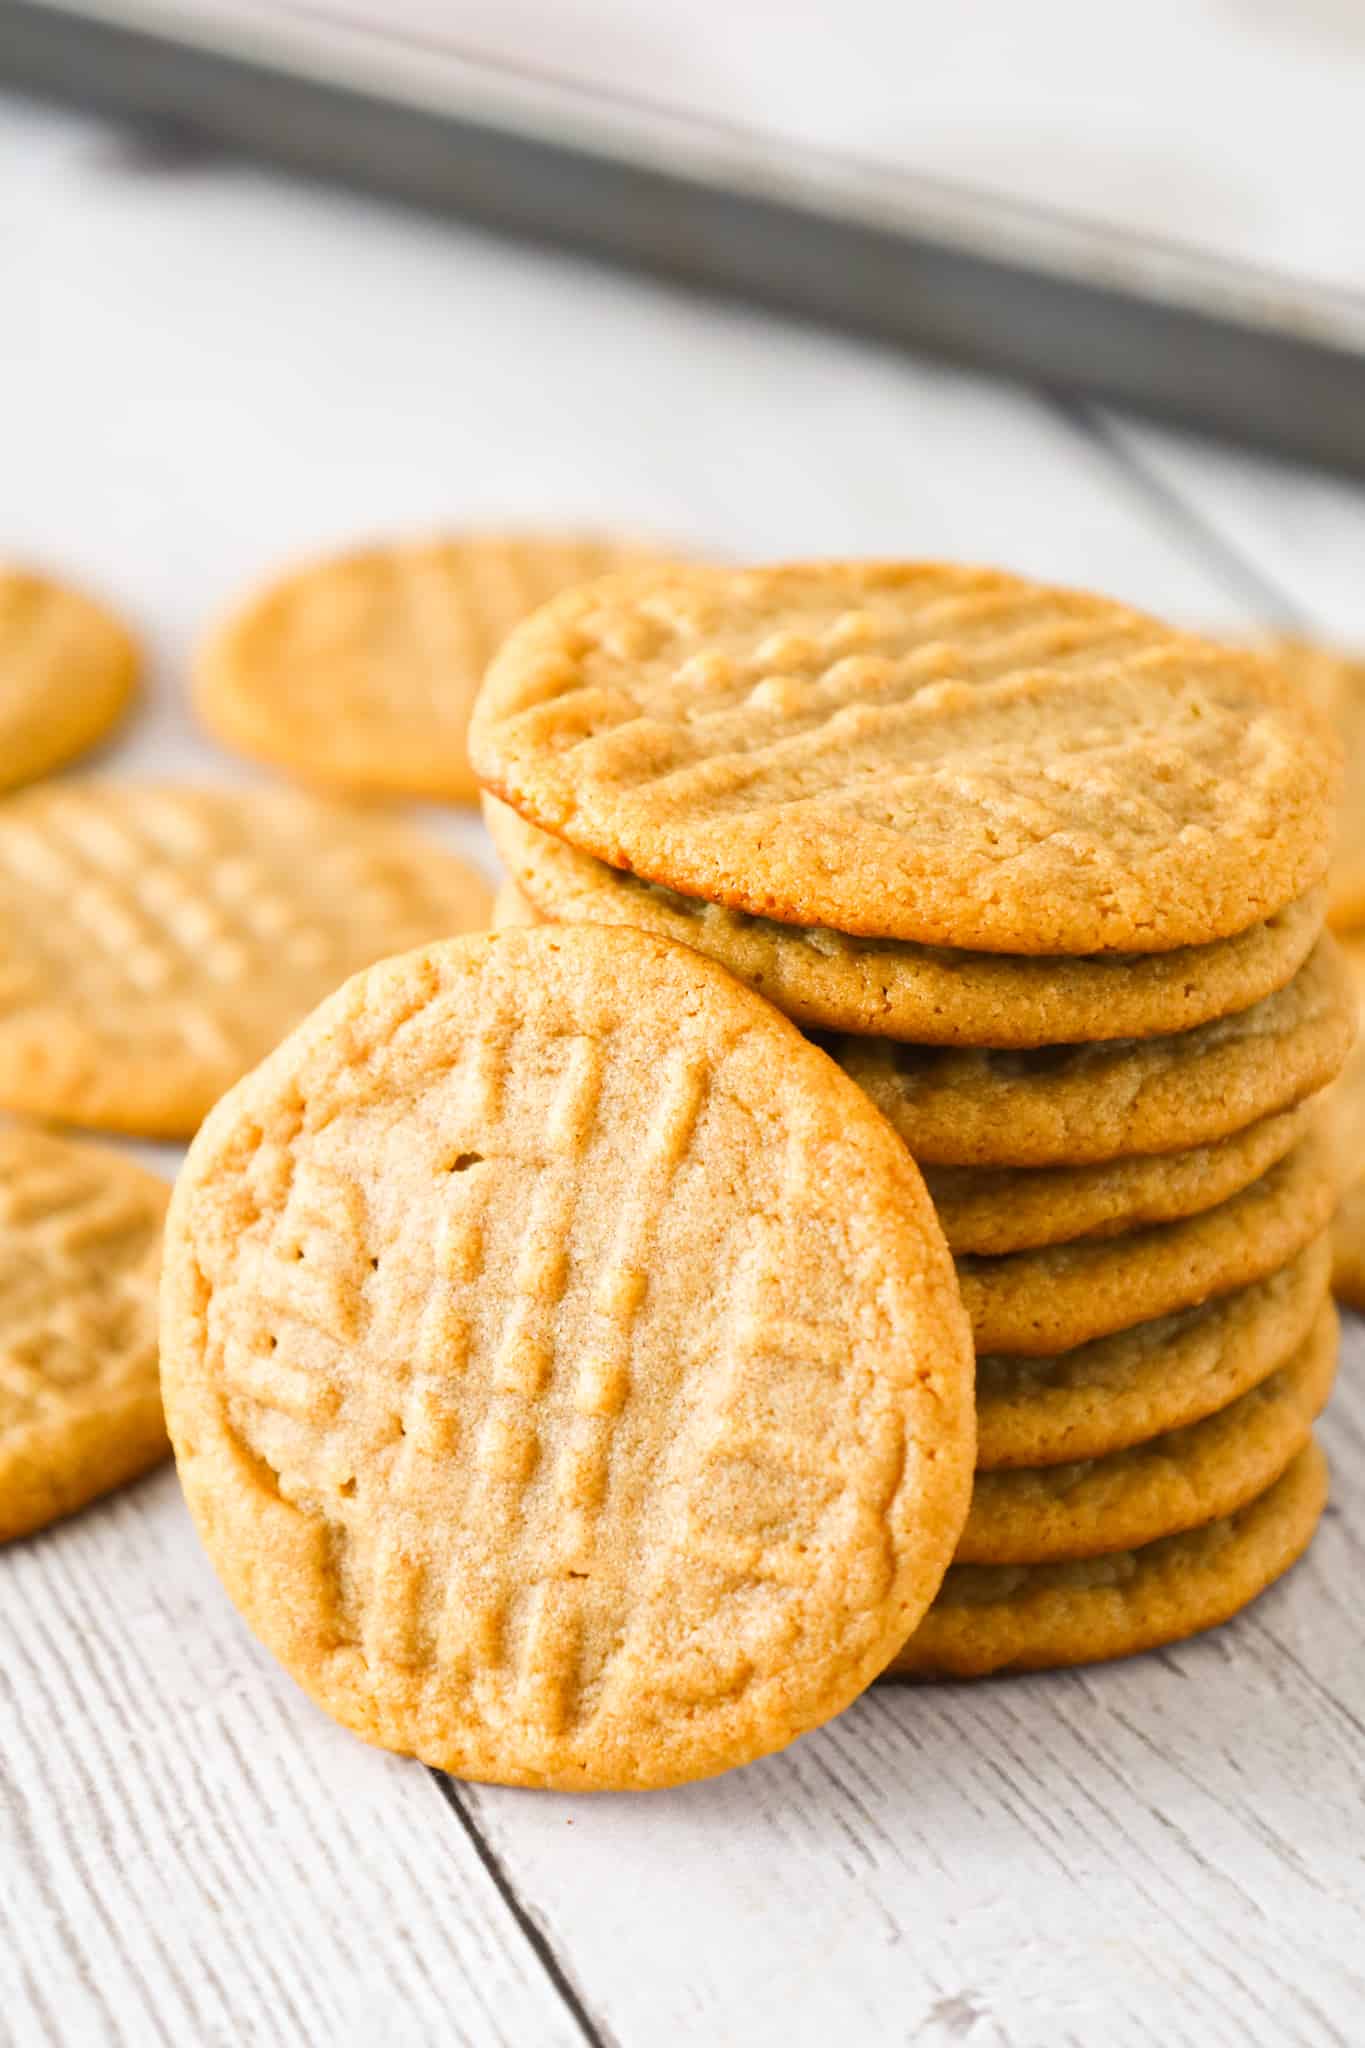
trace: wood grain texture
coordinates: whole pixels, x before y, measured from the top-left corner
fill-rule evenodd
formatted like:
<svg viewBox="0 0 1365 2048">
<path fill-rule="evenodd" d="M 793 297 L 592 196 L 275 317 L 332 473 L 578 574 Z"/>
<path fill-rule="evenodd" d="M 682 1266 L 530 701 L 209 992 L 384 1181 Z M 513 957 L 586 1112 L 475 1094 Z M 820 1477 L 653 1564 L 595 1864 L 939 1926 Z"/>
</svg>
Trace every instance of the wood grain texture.
<svg viewBox="0 0 1365 2048">
<path fill-rule="evenodd" d="M 21 2041 L 130 2043 L 363 2041 L 383 2019 L 385 2040 L 405 2044 L 452 2038 L 480 2043 L 575 2042 L 581 2037 L 470 1844 L 454 1827 L 428 1774 L 361 1746 L 317 1713 L 253 1643 L 226 1603 L 190 1530 L 173 1473 L 167 1471 L 33 1541 L 8 1548 L 1 1561 L 5 1652 L 0 1664 L 0 1881 L 7 1935 L 0 1953 L 0 2037 Z"/>
<path fill-rule="evenodd" d="M 1357 1593 L 1365 1560 L 1365 1323 L 1354 1319 L 1327 1429 L 1336 1500 L 1309 1560 L 1244 1618 L 1208 1640 L 1104 1670 L 967 1687 L 881 1690 L 783 1756 L 709 1785 L 651 1798 L 568 1799 L 439 1784 L 419 1768 L 367 1751 L 318 1715 L 249 1641 L 203 1563 L 169 1472 L 0 1557 L 0 2038 L 18 2048 L 73 2044 L 564 2043 L 955 2048 L 1308 2048 L 1357 2038 L 1365 1974 L 1361 1809 L 1365 1704 Z M 808 552 L 945 553 L 1101 587 L 1175 616 L 1243 629 L 1277 617 L 1281 582 L 1318 623 L 1345 633 L 1359 615 L 1365 496 L 1239 459 L 1218 491 L 1128 460 L 1134 444 L 1018 393 L 953 374 L 221 164 L 178 176 L 122 171 L 99 125 L 0 104 L 0 176 L 16 196 L 4 260 L 16 316 L 0 410 L 10 475 L 6 543 L 109 591 L 150 629 L 157 669 L 150 707 L 108 759 L 112 771 L 241 780 L 193 731 L 181 681 L 196 628 L 251 576 L 318 545 L 452 518 L 586 520 L 761 557 Z M 431 828 L 486 853 L 474 825 L 426 813 Z"/>
<path fill-rule="evenodd" d="M 727 2015 L 743 2011 L 745 2043 L 978 2044 L 1004 2048 L 1145 2044 L 1214 2048 L 1345 2041 L 1365 1987 L 1365 1851 L 1358 1820 L 1365 1779 L 1365 1668 L 1352 1601 L 1365 1533 L 1365 1323 L 1351 1322 L 1340 1397 L 1324 1430 L 1334 1469 L 1335 1501 L 1309 1559 L 1242 1618 L 1207 1639 L 1104 1669 L 963 1686 L 877 1690 L 829 1728 L 745 1773 L 639 1805 L 625 1800 L 513 1802 L 473 1789 L 474 1811 L 558 1945 L 573 1954 L 604 2022 L 619 2040 L 726 2038 Z M 677 1959 L 681 1926 L 692 1962 Z"/>
</svg>

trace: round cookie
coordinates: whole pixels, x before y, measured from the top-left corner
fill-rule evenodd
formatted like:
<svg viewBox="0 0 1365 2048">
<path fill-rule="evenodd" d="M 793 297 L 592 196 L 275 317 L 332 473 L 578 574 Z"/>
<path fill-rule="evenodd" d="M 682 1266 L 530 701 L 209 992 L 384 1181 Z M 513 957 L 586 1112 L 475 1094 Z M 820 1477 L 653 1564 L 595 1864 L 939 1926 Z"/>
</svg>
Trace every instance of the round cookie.
<svg viewBox="0 0 1365 2048">
<path fill-rule="evenodd" d="M 0 1127 L 0 1542 L 31 1533 L 144 1471 L 168 1452 L 157 1366 L 157 1295 L 162 1225 L 170 1189 L 163 1181 L 123 1157 L 23 1127 Z"/>
<path fill-rule="evenodd" d="M 1348 978 L 1335 942 L 1325 936 L 1291 983 L 1252 1008 L 1170 1037 L 1014 1052 L 925 1048 L 849 1036 L 836 1042 L 833 1054 L 893 1124 L 921 1165 L 1000 1166 L 1078 1166 L 1208 1145 L 1295 1105 L 1333 1079 L 1345 1058 L 1355 1031 Z"/>
<path fill-rule="evenodd" d="M 958 1278 L 978 1351 L 1048 1356 L 1248 1285 L 1287 1263 L 1329 1224 L 1338 1197 L 1330 1147 L 1316 1128 L 1284 1159 L 1259 1180 L 1212 1211 L 1119 1238 L 1079 1241 L 994 1259 L 958 1258 Z"/>
<path fill-rule="evenodd" d="M 751 571 L 684 569 L 607 580 L 557 599 L 514 632 L 490 667 L 470 732 L 478 779 L 532 822 L 649 881 L 780 922 L 928 944 L 1032 955 L 1162 951 L 1230 936 L 1266 919 L 1314 886 L 1328 865 L 1340 753 L 1328 723 L 1268 660 L 1189 637 L 1107 600 L 960 565 L 829 562 Z"/>
<path fill-rule="evenodd" d="M 460 939 L 384 963 L 346 985 L 213 1112 L 190 1152 L 169 1223 L 161 1346 L 167 1415 L 188 1502 L 214 1563 L 250 1625 L 319 1704 L 366 1738 L 467 1776 L 565 1788 L 663 1785 L 709 1774 L 775 1749 L 844 1707 L 885 1664 L 933 1596 L 966 1519 L 974 1460 L 973 1357 L 947 1251 L 917 1172 L 865 1099 L 778 1013 L 699 955 L 634 932 L 551 928 Z"/>
<path fill-rule="evenodd" d="M 975 1678 L 1007 1670 L 1040 1670 L 1109 1661 L 1187 1638 L 1228 1620 L 1279 1578 L 1306 1551 L 1327 1500 L 1327 1459 L 1312 1439 L 1271 1488 L 1232 1515 L 1135 1550 L 1088 1560 L 1025 1566 L 954 1566 L 921 1627 L 894 1659 L 885 1677 Z"/>
<path fill-rule="evenodd" d="M 486 922 L 490 892 L 464 863 L 380 818 L 285 791 L 230 792 L 84 782 L 36 788 L 0 804 L 0 1107 L 145 1136 L 188 1136 L 214 1101 L 348 974 L 386 954 Z"/>
<path fill-rule="evenodd" d="M 0 561 L 0 789 L 8 789 L 56 769 L 103 738 L 124 711 L 137 685 L 140 652 L 131 634 L 112 614 L 84 595 L 35 572 Z"/>
<path fill-rule="evenodd" d="M 1365 1029 L 1361 1030 L 1338 1079 L 1332 1085 L 1324 1111 L 1324 1125 L 1333 1142 L 1341 1185 L 1345 1191 L 1333 1228 L 1335 1257 L 1332 1287 L 1343 1304 L 1365 1310 Z M 1365 1027 L 1365 938 L 1347 936 L 1341 941 L 1356 993 L 1361 1020 Z"/>
<path fill-rule="evenodd" d="M 527 908 L 517 921 L 626 923 L 690 945 L 716 959 L 808 1029 L 868 1034 L 924 1043 L 1024 1047 L 1180 1031 L 1254 1003 L 1293 977 L 1320 931 L 1325 897 L 1320 888 L 1231 939 L 1165 953 L 1071 958 L 976 953 L 786 925 L 673 892 L 606 864 L 527 823 L 506 805 L 486 795 L 483 811 L 494 843 Z"/>
<path fill-rule="evenodd" d="M 1304 1103 L 1209 1145 L 1169 1154 L 1121 1159 L 1089 1167 L 1019 1168 L 926 1167 L 924 1176 L 952 1251 L 997 1256 L 1089 1237 L 1115 1236 L 1206 1211 L 1239 1192 L 1283 1157 L 1303 1134 L 1317 1106 Z"/>
<path fill-rule="evenodd" d="M 1339 1329 L 1335 1309 L 1324 1301 L 1310 1337 L 1294 1356 L 1228 1407 L 1186 1427 L 1103 1458 L 1030 1470 L 977 1473 L 971 1510 L 955 1559 L 961 1563 L 1016 1564 L 1091 1557 L 1115 1550 L 1128 1550 L 1230 1514 L 1270 1486 L 1309 1439 L 1312 1425 L 1328 1400 L 1336 1368 Z"/>
<path fill-rule="evenodd" d="M 1330 922 L 1342 931 L 1365 923 L 1365 661 L 1310 642 L 1286 638 L 1273 644 L 1270 651 L 1278 664 L 1315 699 L 1337 728 L 1345 753 L 1345 778 L 1339 813 L 1337 836 L 1328 876 Z"/>
<path fill-rule="evenodd" d="M 1333 1254 L 1332 1289 L 1338 1300 L 1350 1308 L 1365 1311 L 1365 1179 L 1358 1180 L 1342 1201 L 1333 1225 Z"/>
<path fill-rule="evenodd" d="M 350 791 L 404 794 L 474 801 L 478 792 L 466 754 L 466 730 L 473 701 L 489 659 L 516 622 L 565 589 L 622 568 L 659 561 L 653 552 L 600 538 L 492 533 L 379 545 L 321 559 L 278 579 L 234 611 L 205 642 L 197 664 L 195 703 L 206 725 L 226 743 L 311 781 Z"/>
<path fill-rule="evenodd" d="M 1163 1433 L 1185 1427 L 1229 1405 L 1281 1365 L 1306 1340 L 1327 1289 L 1332 1251 L 1326 1232 L 1279 1270 L 1247 1287 L 1057 1354 L 1038 1358 L 982 1353 L 977 1362 L 978 1471 L 993 1471 L 1102 1458 Z"/>
<path fill-rule="evenodd" d="M 492 930 L 502 930 L 511 927 L 529 927 L 538 925 L 544 921 L 525 898 L 514 881 L 507 879 L 500 884 L 495 892 L 490 922 Z"/>
</svg>

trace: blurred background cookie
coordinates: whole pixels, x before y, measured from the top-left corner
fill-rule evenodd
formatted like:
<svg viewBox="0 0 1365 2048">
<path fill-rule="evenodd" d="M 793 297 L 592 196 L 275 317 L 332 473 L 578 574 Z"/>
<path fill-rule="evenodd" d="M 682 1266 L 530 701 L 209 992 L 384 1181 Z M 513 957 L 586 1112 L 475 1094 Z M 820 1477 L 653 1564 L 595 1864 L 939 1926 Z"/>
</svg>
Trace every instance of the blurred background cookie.
<svg viewBox="0 0 1365 2048">
<path fill-rule="evenodd" d="M 505 636 L 525 615 L 568 587 L 663 557 L 642 547 L 594 536 L 479 533 L 427 540 L 397 541 L 339 554 L 293 571 L 243 603 L 206 640 L 197 663 L 196 703 L 204 723 L 224 742 L 306 781 L 353 793 L 420 796 L 473 803 L 477 794 L 464 740 L 470 712 L 486 666 Z"/>
<path fill-rule="evenodd" d="M 50 772 L 101 741 L 123 714 L 136 688 L 141 658 L 134 636 L 110 611 L 84 594 L 33 570 L 0 560 L 0 789 L 12 787 Z"/>
</svg>

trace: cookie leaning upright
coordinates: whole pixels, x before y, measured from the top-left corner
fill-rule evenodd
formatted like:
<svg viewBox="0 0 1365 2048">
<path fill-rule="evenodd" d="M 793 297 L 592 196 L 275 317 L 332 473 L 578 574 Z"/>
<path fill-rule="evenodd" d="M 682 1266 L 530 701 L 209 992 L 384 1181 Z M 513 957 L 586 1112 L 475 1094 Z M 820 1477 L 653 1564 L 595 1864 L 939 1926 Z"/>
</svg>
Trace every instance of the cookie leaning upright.
<svg viewBox="0 0 1365 2048">
<path fill-rule="evenodd" d="M 196 703 L 204 722 L 223 742 L 309 781 L 350 791 L 416 795 L 471 801 L 477 792 L 464 747 L 469 713 L 486 665 L 507 632 L 531 611 L 566 588 L 654 558 L 648 550 L 593 536 L 476 533 L 421 541 L 397 541 L 335 555 L 293 571 L 236 608 L 204 644 L 197 664 Z"/>
<path fill-rule="evenodd" d="M 161 1180 L 117 1154 L 24 1128 L 0 1129 L 0 1542 L 34 1531 L 157 1463 L 167 1452 L 157 1368 L 157 1297 L 162 1221 L 170 1189 Z"/>
<path fill-rule="evenodd" d="M 909 1155 L 854 1085 L 761 999 L 686 949 L 628 931 L 544 929 L 460 939 L 381 964 L 350 981 L 215 1110 L 191 1150 L 169 1221 L 162 1335 L 167 1414 L 188 1500 L 215 1565 L 250 1624 L 318 1703 L 367 1738 L 471 1777 L 573 1788 L 679 1783 L 768 1752 L 840 1710 L 885 1664 L 934 1597 L 968 1510 L 974 1449 L 971 1345 L 943 1238 Z"/>
<path fill-rule="evenodd" d="M 989 571 L 941 565 L 829 563 L 750 571 L 692 569 L 616 578 L 564 595 L 517 629 L 492 664 L 471 725 L 470 754 L 482 783 L 533 823 L 637 877 L 758 916 L 850 934 L 1024 954 L 1146 953 L 1226 938 L 1272 916 L 1319 881 L 1328 861 L 1340 755 L 1328 725 L 1268 661 L 1191 638 L 1114 603 Z"/>
<path fill-rule="evenodd" d="M 0 790 L 12 787 L 54 770 L 101 740 L 127 707 L 136 687 L 141 658 L 135 640 L 119 620 L 89 597 L 30 570 L 0 562 Z"/>
</svg>

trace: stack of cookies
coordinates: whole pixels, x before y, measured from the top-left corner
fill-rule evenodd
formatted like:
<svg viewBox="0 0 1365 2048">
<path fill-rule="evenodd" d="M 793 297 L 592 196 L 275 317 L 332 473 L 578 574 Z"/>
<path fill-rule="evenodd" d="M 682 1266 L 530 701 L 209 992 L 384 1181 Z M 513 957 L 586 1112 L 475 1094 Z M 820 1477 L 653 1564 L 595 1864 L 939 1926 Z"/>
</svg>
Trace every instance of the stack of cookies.
<svg viewBox="0 0 1365 2048">
<path fill-rule="evenodd" d="M 489 673 L 470 740 L 493 836 L 516 886 L 504 919 L 634 925 L 708 953 L 814 1033 L 894 1126 L 924 1170 L 956 1263 L 978 1350 L 979 1470 L 970 1518 L 940 1596 L 892 1669 L 921 1676 L 1089 1661 L 1175 1639 L 1228 1617 L 1288 1566 L 1306 1545 L 1326 1495 L 1325 1467 L 1310 1430 L 1331 1386 L 1337 1339 L 1328 1292 L 1334 1172 L 1311 1102 L 1340 1069 L 1353 1035 L 1353 1006 L 1341 959 L 1322 927 L 1339 766 L 1330 728 L 1277 669 L 1101 600 L 986 571 L 938 565 L 820 564 L 751 572 L 686 569 L 618 577 L 555 601 L 512 636 Z"/>
</svg>

